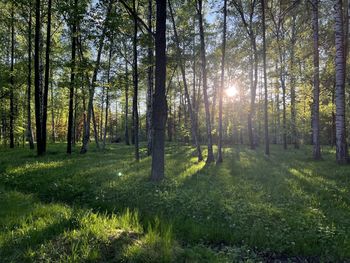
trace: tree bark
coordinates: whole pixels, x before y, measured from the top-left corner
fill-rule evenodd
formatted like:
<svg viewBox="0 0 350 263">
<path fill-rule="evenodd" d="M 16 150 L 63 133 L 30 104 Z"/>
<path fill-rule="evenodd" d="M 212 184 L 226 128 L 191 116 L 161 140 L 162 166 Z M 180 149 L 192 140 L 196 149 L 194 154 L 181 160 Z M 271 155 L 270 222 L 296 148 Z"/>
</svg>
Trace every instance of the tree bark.
<svg viewBox="0 0 350 263">
<path fill-rule="evenodd" d="M 335 38 L 336 56 L 335 60 L 336 80 L 336 99 L 335 97 L 336 105 L 336 161 L 341 164 L 348 163 L 348 152 L 346 138 L 345 110 L 345 65 L 344 42 L 343 12 L 342 0 L 336 0 L 334 5 L 335 13 Z"/>
<path fill-rule="evenodd" d="M 46 127 L 47 120 L 47 116 L 48 94 L 49 89 L 50 71 L 50 63 L 51 41 L 51 16 L 52 0 L 48 0 L 47 19 L 48 19 L 47 24 L 47 33 L 46 44 L 45 65 L 45 73 L 44 88 L 43 92 L 42 121 L 41 126 L 42 124 L 41 130 L 42 128 L 42 145 L 43 155 L 46 151 L 47 133 L 47 125 Z"/>
<path fill-rule="evenodd" d="M 129 125 L 128 116 L 129 104 L 128 106 L 129 98 L 128 94 L 129 92 L 129 83 L 128 68 L 127 61 L 125 61 L 125 132 L 124 130 L 125 141 L 126 145 L 130 145 L 129 136 Z"/>
<path fill-rule="evenodd" d="M 217 163 L 221 163 L 223 161 L 222 150 L 223 131 L 222 130 L 222 117 L 223 109 L 222 111 L 223 103 L 223 93 L 224 89 L 225 63 L 226 40 L 226 30 L 227 10 L 227 0 L 224 0 L 224 5 L 223 12 L 224 16 L 223 27 L 223 38 L 222 47 L 221 68 L 221 80 L 219 92 L 219 133 L 218 148 L 218 152 Z"/>
<path fill-rule="evenodd" d="M 156 65 L 155 90 L 153 100 L 152 123 L 153 121 L 152 160 L 151 181 L 159 181 L 164 178 L 165 154 L 164 152 L 165 148 L 165 129 L 167 114 L 166 87 L 165 88 L 166 80 L 166 5 L 166 1 L 160 0 L 156 0 L 156 5 L 157 9 L 156 14 L 156 38 L 155 36 Z"/>
<path fill-rule="evenodd" d="M 10 148 L 14 148 L 14 119 L 15 115 L 14 108 L 14 47 L 15 43 L 14 20 L 14 5 L 12 2 L 11 13 L 11 55 L 10 76 L 10 122 L 9 127 L 10 131 Z"/>
<path fill-rule="evenodd" d="M 29 7 L 29 11 L 28 32 L 28 74 L 27 79 L 28 77 L 27 83 L 28 87 L 27 88 L 27 141 L 28 139 L 30 149 L 34 149 L 33 135 L 32 133 L 31 112 L 31 99 L 32 73 L 32 3 L 30 0 Z"/>
<path fill-rule="evenodd" d="M 150 45 L 149 43 L 148 50 L 148 67 L 147 71 L 148 77 L 147 83 L 148 87 L 147 92 L 147 117 L 146 115 L 147 121 L 146 119 L 147 127 L 147 155 L 150 156 L 152 151 L 152 109 L 153 87 L 154 72 L 153 62 L 154 58 L 153 57 L 153 45 L 154 45 L 152 37 L 149 37 Z M 148 26 L 151 31 L 152 31 L 152 19 L 153 15 L 152 0 L 148 0 Z"/>
<path fill-rule="evenodd" d="M 296 35 L 296 26 L 295 21 L 296 19 L 294 15 L 292 19 L 292 24 L 291 53 L 290 64 L 291 72 L 290 76 L 291 94 L 291 122 L 292 142 L 294 145 L 294 149 L 299 149 L 299 145 L 298 130 L 296 120 L 297 111 L 296 108 L 296 101 L 295 80 L 295 62 L 294 58 L 295 54 L 295 45 L 297 40 Z"/>
<path fill-rule="evenodd" d="M 208 164 L 214 161 L 213 147 L 212 144 L 212 133 L 210 117 L 210 113 L 208 96 L 207 91 L 208 87 L 207 86 L 207 79 L 206 58 L 205 44 L 204 35 L 203 19 L 202 8 L 202 0 L 197 0 L 197 9 L 199 21 L 200 41 L 201 59 L 202 63 L 201 64 L 202 68 L 203 80 L 203 91 L 205 107 L 206 119 L 207 136 L 208 154 L 206 162 Z"/>
<path fill-rule="evenodd" d="M 319 119 L 319 92 L 320 94 L 319 87 L 319 47 L 318 24 L 318 0 L 312 0 L 312 15 L 313 37 L 313 46 L 314 52 L 313 56 L 314 70 L 314 76 L 313 100 L 312 123 L 312 127 L 313 133 L 312 131 L 313 141 L 313 159 L 317 160 L 321 159 L 320 141 L 319 136 L 320 136 Z"/>
<path fill-rule="evenodd" d="M 35 12 L 36 16 L 35 21 L 36 19 L 35 26 L 35 45 L 34 50 L 35 48 L 34 63 L 34 69 L 35 77 L 34 75 L 35 93 L 35 109 L 36 129 L 37 151 L 38 156 L 43 154 L 42 139 L 42 122 L 41 115 L 42 117 L 41 110 L 41 100 L 42 94 L 40 80 L 41 80 L 40 57 L 40 53 L 41 23 L 40 0 L 36 0 Z"/>
<path fill-rule="evenodd" d="M 137 44 L 138 38 L 137 40 L 138 21 L 136 15 L 136 0 L 133 0 L 133 7 L 134 13 L 135 13 L 133 17 L 134 19 L 134 25 L 133 46 L 133 84 L 134 88 L 133 97 L 133 135 L 135 146 L 135 160 L 139 162 L 139 126 L 138 105 L 138 57 Z"/>
<path fill-rule="evenodd" d="M 109 89 L 111 88 L 110 85 L 110 74 L 111 66 L 112 54 L 112 49 L 113 41 L 111 41 L 110 46 L 108 61 L 107 81 L 108 85 L 108 86 L 106 90 L 106 97 L 105 116 L 105 124 L 103 138 L 103 147 L 101 148 L 105 149 L 107 133 L 108 121 L 109 103 Z"/>
<path fill-rule="evenodd" d="M 263 43 L 263 62 L 264 92 L 264 126 L 265 146 L 265 154 L 268 155 L 270 154 L 269 139 L 268 117 L 268 99 L 267 82 L 266 61 L 266 32 L 265 11 L 265 0 L 261 0 L 262 16 L 262 23 Z"/>
<path fill-rule="evenodd" d="M 73 119 L 73 108 L 74 100 L 75 78 L 76 53 L 77 31 L 77 24 L 76 17 L 78 16 L 77 12 L 78 4 L 78 0 L 75 0 L 74 3 L 74 14 L 71 37 L 71 73 L 70 77 L 69 98 L 69 110 L 68 123 L 67 144 L 67 153 L 71 155 L 72 149 Z"/>
</svg>

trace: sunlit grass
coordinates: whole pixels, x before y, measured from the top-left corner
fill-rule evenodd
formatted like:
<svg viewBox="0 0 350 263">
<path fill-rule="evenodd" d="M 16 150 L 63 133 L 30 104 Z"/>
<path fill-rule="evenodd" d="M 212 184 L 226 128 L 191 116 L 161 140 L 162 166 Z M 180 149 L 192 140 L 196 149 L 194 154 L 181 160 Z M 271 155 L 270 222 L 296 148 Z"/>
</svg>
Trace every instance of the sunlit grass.
<svg viewBox="0 0 350 263">
<path fill-rule="evenodd" d="M 267 158 L 261 150 L 252 151 L 242 146 L 224 149 L 224 163 L 218 166 L 214 164 L 205 167 L 205 162 L 198 162 L 193 148 L 188 146 L 169 145 L 166 150 L 166 180 L 157 185 L 149 181 L 151 160 L 142 148 L 142 160 L 138 163 L 133 162 L 133 148 L 121 145 L 115 146 L 110 145 L 101 153 L 93 148 L 87 155 L 78 155 L 78 149 L 70 156 L 65 155 L 63 145 L 49 145 L 51 151 L 44 157 L 36 158 L 35 153 L 26 149 L 0 150 L 0 257 L 4 262 L 19 261 L 59 261 L 64 262 L 99 261 L 162 262 L 232 262 L 249 260 L 254 261 L 298 257 L 329 261 L 350 259 L 350 166 L 336 166 L 333 149 L 323 148 L 323 161 L 314 162 L 311 158 L 311 148 L 283 151 L 280 146 L 272 147 L 271 156 Z"/>
</svg>

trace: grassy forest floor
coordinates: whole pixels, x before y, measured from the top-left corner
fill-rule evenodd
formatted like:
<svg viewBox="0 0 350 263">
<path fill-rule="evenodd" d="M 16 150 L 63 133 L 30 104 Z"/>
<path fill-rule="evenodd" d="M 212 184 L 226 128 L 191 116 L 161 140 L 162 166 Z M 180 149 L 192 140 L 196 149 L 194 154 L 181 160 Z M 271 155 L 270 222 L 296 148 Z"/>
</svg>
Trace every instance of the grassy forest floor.
<svg viewBox="0 0 350 263">
<path fill-rule="evenodd" d="M 225 149 L 223 165 L 205 167 L 203 162 L 197 164 L 192 148 L 186 146 L 168 145 L 166 149 L 166 180 L 159 184 L 149 182 L 150 158 L 145 156 L 146 150 L 142 149 L 142 160 L 136 165 L 133 160 L 133 148 L 121 145 L 109 145 L 105 151 L 92 150 L 86 155 L 78 155 L 78 148 L 72 156 L 65 155 L 65 144 L 49 145 L 49 153 L 43 157 L 35 157 L 35 152 L 22 148 L 11 150 L 0 149 L 0 262 L 56 262 L 172 262 L 248 262 L 281 260 L 287 262 L 346 261 L 350 259 L 350 166 L 339 166 L 335 164 L 334 149 L 323 148 L 323 160 L 316 162 L 311 159 L 311 148 L 305 146 L 300 150 L 290 149 L 284 152 L 280 146 L 273 146 L 270 158 L 265 157 L 261 149 L 255 152 L 241 146 Z"/>
</svg>

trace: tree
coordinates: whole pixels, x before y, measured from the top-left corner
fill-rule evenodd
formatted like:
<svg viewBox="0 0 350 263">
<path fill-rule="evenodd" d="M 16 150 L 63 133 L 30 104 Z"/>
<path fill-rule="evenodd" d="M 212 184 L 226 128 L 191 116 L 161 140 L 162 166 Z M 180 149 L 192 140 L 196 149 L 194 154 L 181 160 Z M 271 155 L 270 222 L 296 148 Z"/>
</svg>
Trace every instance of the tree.
<svg viewBox="0 0 350 263">
<path fill-rule="evenodd" d="M 157 73 L 155 79 L 155 90 L 153 100 L 152 123 L 153 123 L 152 156 L 152 160 L 151 181 L 161 181 L 164 177 L 164 168 L 165 164 L 164 160 L 165 134 L 165 127 L 167 115 L 166 86 L 165 88 L 166 78 L 166 5 L 166 1 L 160 0 L 156 0 L 156 24 L 155 47 L 155 51 L 156 55 L 155 60 L 155 69 Z"/>
<path fill-rule="evenodd" d="M 207 137 L 208 153 L 206 163 L 210 163 L 214 161 L 213 147 L 212 138 L 212 134 L 210 114 L 208 94 L 207 93 L 208 88 L 207 81 L 206 55 L 205 43 L 204 36 L 203 17 L 202 10 L 202 4 L 203 6 L 202 0 L 197 0 L 196 3 L 196 7 L 199 20 L 200 42 L 201 65 L 202 69 L 203 85 L 203 91 L 205 107 Z"/>
<path fill-rule="evenodd" d="M 186 77 L 185 66 L 183 61 L 183 57 L 182 52 L 180 46 L 179 39 L 175 22 L 173 8 L 172 10 L 171 0 L 168 1 L 169 5 L 169 9 L 172 22 L 173 26 L 175 40 L 176 44 L 176 48 L 179 61 L 179 65 L 181 72 L 183 83 L 185 95 L 187 101 L 189 113 L 191 121 L 191 128 L 192 134 L 196 148 L 197 151 L 198 161 L 202 161 L 203 159 L 200 144 L 198 138 L 193 107 L 189 93 L 187 81 Z"/>
<path fill-rule="evenodd" d="M 28 66 L 27 83 L 28 87 L 27 88 L 27 139 L 29 143 L 30 149 L 34 149 L 34 144 L 33 140 L 31 116 L 31 96 L 32 76 L 32 1 L 30 1 L 29 4 L 29 9 L 28 30 Z"/>
<path fill-rule="evenodd" d="M 312 0 L 312 15 L 313 37 L 313 43 L 314 51 L 313 55 L 314 71 L 314 78 L 313 101 L 312 122 L 312 126 L 313 132 L 312 131 L 313 138 L 313 159 L 317 160 L 321 159 L 320 143 L 319 118 L 319 81 L 319 47 L 318 24 L 318 0 Z"/>
<path fill-rule="evenodd" d="M 89 97 L 87 113 L 87 117 L 86 124 L 84 127 L 83 144 L 81 149 L 80 152 L 82 154 L 86 153 L 88 149 L 88 145 L 90 138 L 90 125 L 93 113 L 93 103 L 94 99 L 95 87 L 97 79 L 97 75 L 99 71 L 100 67 L 101 57 L 105 39 L 107 28 L 107 24 L 110 13 L 112 6 L 113 1 L 111 0 L 108 3 L 106 15 L 103 25 L 102 31 L 98 42 L 98 49 L 97 56 L 94 68 L 92 79 L 90 83 L 89 92 Z M 94 124 L 95 135 L 95 139 L 96 143 L 98 143 L 97 139 L 96 124 Z M 92 119 L 95 121 L 95 118 Z"/>
<path fill-rule="evenodd" d="M 14 18 L 14 3 L 12 3 L 11 10 L 11 54 L 10 83 L 10 148 L 14 148 L 14 119 L 15 115 L 14 108 L 14 53 L 15 39 Z"/>
<path fill-rule="evenodd" d="M 68 122 L 67 143 L 67 153 L 71 155 L 72 149 L 72 144 L 73 136 L 72 138 L 73 130 L 73 110 L 74 98 L 75 82 L 76 60 L 76 54 L 77 32 L 77 18 L 78 0 L 74 0 L 74 14 L 72 18 L 71 35 L 72 33 L 71 40 L 71 74 L 70 78 L 69 97 L 69 111 Z"/>
<path fill-rule="evenodd" d="M 37 151 L 37 155 L 42 155 L 44 152 L 42 145 L 42 130 L 41 101 L 42 95 L 40 83 L 40 40 L 41 32 L 40 34 L 41 28 L 41 16 L 40 7 L 41 5 L 40 0 L 36 0 L 35 11 L 36 16 L 35 21 L 36 19 L 35 26 L 35 40 L 34 70 L 35 98 L 35 109 L 36 129 Z"/>
<path fill-rule="evenodd" d="M 253 20 L 254 18 L 257 1 L 251 1 L 248 5 L 249 11 L 247 19 L 244 10 L 244 5 L 242 1 L 238 1 L 234 0 L 233 3 L 240 16 L 242 22 L 244 26 L 246 32 L 249 38 L 251 51 L 249 59 L 250 61 L 250 70 L 249 74 L 250 84 L 250 107 L 248 115 L 248 133 L 250 145 L 251 150 L 256 148 L 255 136 L 253 126 L 253 118 L 255 114 L 255 105 L 256 93 L 258 78 L 258 53 L 256 41 L 256 37 Z"/>
<path fill-rule="evenodd" d="M 147 128 L 147 155 L 150 156 L 152 151 L 152 103 L 154 80 L 154 69 L 153 62 L 154 64 L 153 51 L 154 42 L 152 36 L 149 36 L 149 39 L 150 43 L 148 47 L 147 53 L 148 59 L 148 63 L 147 76 L 148 74 L 147 83 L 148 87 L 147 92 L 147 118 L 146 122 Z M 148 27 L 152 32 L 153 7 L 153 5 L 152 0 L 148 0 Z"/>
<path fill-rule="evenodd" d="M 266 62 L 266 32 L 265 11 L 265 0 L 261 0 L 262 16 L 262 25 L 263 45 L 263 65 L 264 85 L 264 125 L 265 145 L 265 154 L 268 155 L 270 154 L 269 145 L 269 137 L 268 116 L 268 98 L 267 83 Z"/>
<path fill-rule="evenodd" d="M 344 42 L 344 34 L 343 13 L 342 0 L 336 0 L 334 5 L 335 25 L 335 43 L 336 53 L 335 60 L 336 82 L 336 96 L 335 100 L 336 106 L 336 161 L 341 164 L 348 163 L 348 152 L 346 139 L 345 108 L 345 65 Z"/>
<path fill-rule="evenodd" d="M 135 145 L 135 157 L 136 161 L 139 161 L 139 132 L 138 99 L 138 50 L 137 52 L 138 38 L 137 34 L 138 32 L 138 21 L 136 13 L 136 0 L 133 0 L 133 17 L 134 21 L 133 42 L 133 84 L 134 88 L 133 93 L 133 102 L 132 106 L 133 112 L 133 137 Z"/>
<path fill-rule="evenodd" d="M 223 30 L 223 38 L 222 47 L 221 68 L 221 81 L 219 93 L 219 137 L 218 150 L 218 154 L 217 163 L 221 163 L 223 161 L 222 152 L 222 132 L 223 134 L 222 127 L 222 113 L 223 95 L 224 85 L 225 65 L 225 61 L 226 41 L 226 29 L 227 9 L 227 0 L 224 0 L 223 15 L 224 13 Z"/>
<path fill-rule="evenodd" d="M 48 94 L 49 89 L 50 69 L 50 63 L 51 41 L 51 16 L 52 0 L 48 0 L 47 19 L 47 29 L 46 44 L 45 65 L 45 77 L 43 94 L 42 109 L 42 124 L 41 122 L 42 128 L 41 126 L 42 132 L 42 150 L 44 154 L 46 152 L 47 130 L 47 116 Z"/>
</svg>

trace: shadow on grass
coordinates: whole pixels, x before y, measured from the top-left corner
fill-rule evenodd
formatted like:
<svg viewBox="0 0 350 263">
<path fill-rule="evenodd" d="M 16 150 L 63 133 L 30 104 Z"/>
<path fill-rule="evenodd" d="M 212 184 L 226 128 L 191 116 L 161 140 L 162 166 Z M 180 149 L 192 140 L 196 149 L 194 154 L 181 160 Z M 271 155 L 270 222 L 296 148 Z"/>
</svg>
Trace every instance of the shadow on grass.
<svg viewBox="0 0 350 263">
<path fill-rule="evenodd" d="M 197 163 L 191 147 L 171 145 L 166 151 L 167 165 L 166 169 L 167 177 L 161 184 L 155 184 L 148 181 L 150 170 L 150 158 L 144 158 L 138 163 L 134 163 L 132 147 L 123 146 L 113 147 L 102 152 L 91 152 L 84 156 L 76 154 L 70 157 L 60 153 L 39 159 L 43 169 L 32 169 L 39 160 L 24 153 L 16 162 L 10 162 L 10 156 L 5 162 L 7 166 L 1 174 L 1 182 L 9 188 L 36 195 L 44 202 L 60 201 L 68 204 L 111 213 L 122 213 L 126 208 L 137 209 L 142 215 L 141 221 L 144 227 L 156 217 L 172 225 L 176 238 L 187 243 L 228 244 L 238 244 L 282 254 L 312 256 L 323 256 L 325 260 L 335 260 L 350 257 L 350 240 L 346 233 L 350 232 L 350 225 L 345 220 L 350 216 L 349 205 L 349 188 L 346 186 L 348 167 L 339 168 L 329 161 L 326 154 L 325 161 L 316 163 L 308 159 L 306 151 L 282 151 L 274 148 L 270 157 L 265 157 L 261 151 L 256 152 L 245 148 L 225 149 L 225 161 L 220 165 L 204 166 L 204 162 Z M 55 166 L 54 161 L 60 164 Z"/>
</svg>

